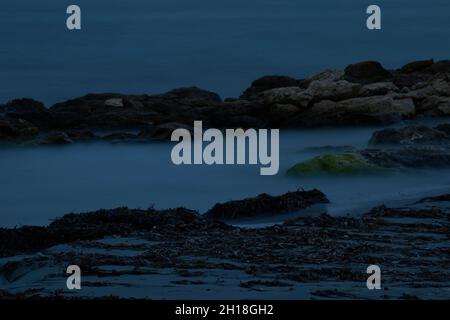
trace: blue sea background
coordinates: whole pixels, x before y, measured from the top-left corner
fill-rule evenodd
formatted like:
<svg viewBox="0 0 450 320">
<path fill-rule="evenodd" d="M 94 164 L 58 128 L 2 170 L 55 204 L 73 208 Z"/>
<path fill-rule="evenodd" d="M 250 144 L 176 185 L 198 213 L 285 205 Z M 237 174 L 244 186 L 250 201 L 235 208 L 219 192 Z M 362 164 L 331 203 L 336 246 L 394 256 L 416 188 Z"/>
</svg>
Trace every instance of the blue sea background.
<svg viewBox="0 0 450 320">
<path fill-rule="evenodd" d="M 2 1 L 0 8 L 0 103 L 16 97 L 32 97 L 50 104 L 92 92 L 159 93 L 178 87 L 194 85 L 217 92 L 224 97 L 237 96 L 256 78 L 268 74 L 279 74 L 302 77 L 325 68 L 342 68 L 355 61 L 371 59 L 381 61 L 386 67 L 394 68 L 412 60 L 429 58 L 445 59 L 450 57 L 450 0 L 379 0 L 375 2 L 362 0 L 131 0 L 76 0 L 72 1 L 50 0 Z M 71 32 L 66 29 L 66 7 L 71 4 L 78 4 L 82 10 L 82 31 Z M 371 4 L 378 4 L 382 10 L 382 31 L 370 31 L 366 29 L 366 8 Z"/>
</svg>

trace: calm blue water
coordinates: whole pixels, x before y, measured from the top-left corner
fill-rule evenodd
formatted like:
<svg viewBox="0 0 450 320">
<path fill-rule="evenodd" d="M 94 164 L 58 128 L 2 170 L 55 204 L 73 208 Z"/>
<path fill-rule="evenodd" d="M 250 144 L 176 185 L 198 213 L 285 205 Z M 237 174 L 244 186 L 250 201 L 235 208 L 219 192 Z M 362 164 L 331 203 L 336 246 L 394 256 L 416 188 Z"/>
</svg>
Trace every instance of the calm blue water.
<svg viewBox="0 0 450 320">
<path fill-rule="evenodd" d="M 127 0 L 76 0 L 71 2 L 56 0 L 15 0 L 2 2 L 0 9 L 0 102 L 23 96 L 33 97 L 49 104 L 91 92 L 157 93 L 177 87 L 195 85 L 218 92 L 223 96 L 236 96 L 255 78 L 268 74 L 283 74 L 300 77 L 325 68 L 338 68 L 359 60 L 378 59 L 388 67 L 396 67 L 415 59 L 431 58 L 440 59 L 450 58 L 450 0 L 377 0 L 376 4 L 381 5 L 383 16 L 383 32 L 370 32 L 365 28 L 366 8 L 373 1 L 359 0 Z M 83 17 L 83 31 L 70 33 L 65 26 L 66 6 L 73 3 L 81 5 Z"/>
<path fill-rule="evenodd" d="M 422 170 L 412 170 L 393 172 L 382 175 L 332 176 L 291 178 L 286 175 L 287 169 L 297 163 L 311 158 L 327 150 L 311 150 L 310 147 L 333 146 L 353 146 L 357 148 L 365 148 L 374 128 L 343 128 L 339 129 L 317 129 L 282 131 L 280 138 L 280 173 L 275 176 L 259 176 L 259 166 L 241 165 L 203 166 L 174 166 L 170 159 L 171 143 L 140 144 L 134 145 L 93 143 L 85 145 L 81 144 L 64 147 L 0 148 L 0 227 L 11 227 L 19 225 L 45 225 L 52 219 L 70 212 L 80 212 L 122 206 L 134 208 L 147 208 L 153 205 L 159 209 L 182 206 L 198 210 L 203 213 L 216 203 L 256 196 L 261 193 L 279 195 L 291 190 L 317 188 L 325 193 L 331 202 L 327 209 L 330 214 L 361 213 L 381 204 L 402 201 L 412 201 L 429 194 L 434 195 L 448 193 L 450 189 L 450 169 Z"/>
</svg>

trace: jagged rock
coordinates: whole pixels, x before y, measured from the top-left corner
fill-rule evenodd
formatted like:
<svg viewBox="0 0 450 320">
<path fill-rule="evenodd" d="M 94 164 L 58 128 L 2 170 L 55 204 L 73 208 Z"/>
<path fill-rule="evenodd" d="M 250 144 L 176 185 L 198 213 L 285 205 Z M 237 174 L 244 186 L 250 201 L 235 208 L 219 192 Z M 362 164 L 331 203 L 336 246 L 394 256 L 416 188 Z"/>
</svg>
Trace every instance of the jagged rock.
<svg viewBox="0 0 450 320">
<path fill-rule="evenodd" d="M 366 84 L 385 81 L 391 78 L 392 74 L 384 68 L 379 62 L 373 61 L 365 61 L 361 62 L 347 66 L 345 70 L 344 79 L 348 81 L 362 84 Z"/>
<path fill-rule="evenodd" d="M 234 219 L 239 219 L 251 217 L 259 217 L 263 216 L 284 214 L 304 209 L 315 204 L 324 203 L 328 203 L 329 201 L 323 193 L 316 189 L 309 191 L 302 191 L 290 192 L 280 196 L 273 196 L 266 194 L 262 194 L 254 198 L 250 198 L 242 200 L 216 204 L 213 208 L 208 211 L 205 215 L 210 218 L 227 220 Z"/>
</svg>

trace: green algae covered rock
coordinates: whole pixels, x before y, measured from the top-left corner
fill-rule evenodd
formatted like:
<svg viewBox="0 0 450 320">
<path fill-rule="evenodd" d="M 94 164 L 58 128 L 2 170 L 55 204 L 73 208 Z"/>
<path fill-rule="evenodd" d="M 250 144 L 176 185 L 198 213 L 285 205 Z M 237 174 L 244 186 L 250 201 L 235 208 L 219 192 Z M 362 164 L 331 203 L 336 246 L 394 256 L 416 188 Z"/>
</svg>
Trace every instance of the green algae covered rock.
<svg viewBox="0 0 450 320">
<path fill-rule="evenodd" d="M 295 165 L 288 170 L 288 175 L 295 176 L 317 174 L 348 174 L 369 173 L 380 170 L 380 168 L 369 161 L 359 153 L 343 153 L 341 154 L 327 154 L 316 157 L 312 159 Z"/>
</svg>

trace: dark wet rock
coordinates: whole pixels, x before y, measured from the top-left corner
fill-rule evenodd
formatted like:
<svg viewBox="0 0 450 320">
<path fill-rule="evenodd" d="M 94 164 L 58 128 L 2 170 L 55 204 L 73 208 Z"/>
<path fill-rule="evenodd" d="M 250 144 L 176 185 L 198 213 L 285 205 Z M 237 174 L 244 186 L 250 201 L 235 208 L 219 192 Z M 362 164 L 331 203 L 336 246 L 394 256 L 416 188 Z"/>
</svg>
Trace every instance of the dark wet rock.
<svg viewBox="0 0 450 320">
<path fill-rule="evenodd" d="M 130 133 L 124 132 L 115 132 L 102 137 L 101 139 L 106 141 L 115 142 L 125 142 L 136 141 L 136 140 L 138 137 L 138 135 Z"/>
<path fill-rule="evenodd" d="M 450 60 L 441 60 L 443 61 L 438 61 L 423 71 L 433 74 L 435 74 L 450 73 Z"/>
<path fill-rule="evenodd" d="M 0 141 L 7 141 L 11 142 L 16 141 L 20 142 L 23 140 L 34 138 L 39 132 L 39 129 L 31 123 L 25 120 L 6 117 L 0 115 Z"/>
<path fill-rule="evenodd" d="M 347 66 L 345 70 L 344 78 L 348 81 L 362 84 L 366 84 L 385 81 L 391 78 L 392 74 L 383 67 L 379 62 L 373 61 L 365 61 L 361 62 Z"/>
<path fill-rule="evenodd" d="M 434 64 L 434 60 L 432 59 L 428 60 L 424 60 L 412 62 L 407 64 L 402 67 L 399 71 L 403 73 L 411 73 L 421 71 L 433 65 Z"/>
<path fill-rule="evenodd" d="M 195 87 L 191 87 L 187 88 L 181 88 L 170 91 L 163 95 L 166 98 L 172 99 L 180 101 L 184 101 L 194 106 L 205 106 L 210 105 L 215 103 L 219 103 L 222 101 L 219 95 L 213 92 L 205 90 Z"/>
<path fill-rule="evenodd" d="M 450 124 L 442 124 L 437 126 L 433 129 L 435 129 L 445 133 L 449 136 L 450 136 Z"/>
<path fill-rule="evenodd" d="M 209 218 L 229 220 L 230 219 L 239 219 L 251 217 L 260 217 L 270 215 L 275 215 L 288 213 L 298 211 L 306 208 L 315 204 L 324 203 L 328 203 L 329 202 L 325 195 L 318 190 L 312 190 L 310 191 L 302 191 L 290 192 L 280 196 L 273 196 L 266 194 L 262 194 L 256 197 L 237 201 L 233 201 L 217 204 L 205 214 Z"/>
<path fill-rule="evenodd" d="M 372 136 L 368 144 L 373 146 L 384 145 L 395 145 L 399 146 L 406 145 L 431 145 L 450 144 L 450 137 L 448 133 L 444 131 L 441 131 L 437 128 L 432 128 L 424 126 L 408 126 L 398 129 L 390 128 L 375 132 Z"/>
<path fill-rule="evenodd" d="M 354 98 L 337 102 L 325 100 L 315 103 L 313 107 L 299 116 L 298 123 L 305 127 L 329 126 L 338 125 L 353 125 L 357 126 L 368 125 L 384 125 L 397 122 L 403 119 L 411 118 L 415 113 L 415 107 L 412 99 L 408 98 L 404 99 L 395 99 L 390 96 L 373 96 L 369 97 Z"/>
<path fill-rule="evenodd" d="M 447 148 L 442 148 L 430 146 L 425 146 L 421 147 L 407 147 L 399 149 L 380 150 L 376 149 L 373 150 L 369 149 L 361 151 L 360 154 L 364 156 L 368 161 L 380 167 L 391 168 L 399 168 L 403 167 L 408 168 L 437 168 L 450 167 L 450 150 Z"/>
<path fill-rule="evenodd" d="M 430 95 L 425 97 L 417 102 L 417 113 L 422 114 L 426 116 L 435 117 L 450 116 L 450 97 L 446 97 L 434 95 Z"/>
<path fill-rule="evenodd" d="M 389 208 L 383 205 L 378 207 L 374 208 L 369 212 L 364 215 L 365 217 L 400 218 L 408 218 L 431 219 L 444 219 L 448 217 L 448 214 L 438 209 L 423 209 L 415 210 L 405 209 Z"/>
<path fill-rule="evenodd" d="M 71 139 L 74 141 L 89 141 L 93 140 L 97 138 L 95 134 L 92 131 L 88 130 L 68 130 L 66 133 L 70 139 Z"/>
<path fill-rule="evenodd" d="M 39 113 L 43 113 L 47 112 L 47 110 L 44 105 L 44 104 L 36 100 L 27 98 L 21 99 L 16 99 L 9 102 L 2 107 L 0 107 L 0 113 L 8 113 L 20 115 L 26 114 Z"/>
<path fill-rule="evenodd" d="M 192 127 L 181 123 L 173 122 L 169 122 L 171 123 L 166 123 L 155 126 L 142 129 L 138 135 L 139 138 L 147 139 L 164 140 L 171 140 L 172 132 L 178 129 L 184 129 L 190 132 L 194 131 Z"/>
<path fill-rule="evenodd" d="M 250 99 L 260 93 L 269 90 L 277 88 L 290 87 L 299 87 L 300 81 L 296 79 L 290 77 L 284 76 L 265 76 L 256 80 L 251 84 L 250 88 L 246 89 L 240 98 L 243 99 Z"/>
<path fill-rule="evenodd" d="M 446 195 L 442 195 L 433 197 L 427 197 L 420 199 L 417 203 L 437 202 L 450 202 L 450 194 L 444 194 Z"/>
<path fill-rule="evenodd" d="M 363 97 L 376 96 L 391 94 L 398 92 L 399 92 L 399 89 L 394 83 L 390 82 L 375 82 L 377 83 L 373 83 L 365 85 L 359 90 L 359 95 Z"/>
<path fill-rule="evenodd" d="M 158 211 L 152 209 L 144 210 L 133 210 L 126 208 L 118 208 L 110 210 L 100 210 L 95 212 L 80 214 L 68 214 L 54 221 L 47 227 L 24 227 L 12 229 L 0 229 L 0 257 L 11 255 L 20 252 L 34 252 L 54 245 L 67 243 L 79 240 L 89 240 L 101 238 L 108 235 L 124 235 L 141 231 L 158 230 L 163 233 L 171 234 L 176 233 L 191 233 L 206 229 L 219 229 L 226 230 L 232 228 L 219 222 L 210 221 L 198 214 L 194 211 L 182 208 Z"/>
<path fill-rule="evenodd" d="M 38 139 L 37 143 L 41 145 L 62 145 L 69 144 L 73 143 L 73 140 L 64 132 L 49 132 L 44 135 Z"/>
</svg>

